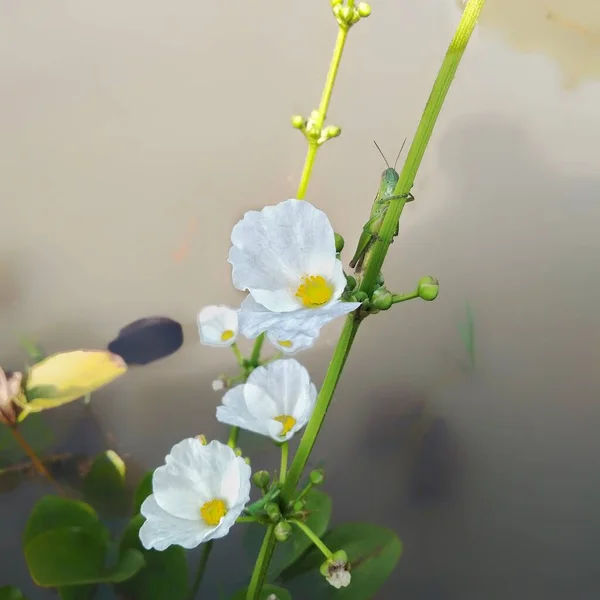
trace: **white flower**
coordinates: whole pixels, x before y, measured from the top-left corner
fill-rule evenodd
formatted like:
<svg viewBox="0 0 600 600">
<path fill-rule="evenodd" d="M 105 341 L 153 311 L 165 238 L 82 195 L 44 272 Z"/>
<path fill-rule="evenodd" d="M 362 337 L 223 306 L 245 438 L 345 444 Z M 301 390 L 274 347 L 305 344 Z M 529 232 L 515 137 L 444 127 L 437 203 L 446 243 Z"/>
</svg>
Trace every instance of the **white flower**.
<svg viewBox="0 0 600 600">
<path fill-rule="evenodd" d="M 238 311 L 232 309 L 226 306 L 207 306 L 202 309 L 198 316 L 198 324 L 200 336 L 202 343 L 211 346 L 230 346 L 236 342 L 238 334 Z"/>
<path fill-rule="evenodd" d="M 351 581 L 351 574 L 345 561 L 334 561 L 329 568 L 328 574 L 326 578 L 330 585 L 337 589 L 348 586 Z"/>
<path fill-rule="evenodd" d="M 165 460 L 165 464 L 154 471 L 152 486 L 154 491 L 142 504 L 140 512 L 146 519 L 139 532 L 141 543 L 147 549 L 163 550 L 174 544 L 190 549 L 204 542 L 225 536 L 249 500 L 251 470 L 242 457 L 237 457 L 230 447 L 217 441 L 204 445 L 200 439 L 188 438 L 175 445 Z"/>
<path fill-rule="evenodd" d="M 303 334 L 298 334 L 287 339 L 280 339 L 273 331 L 267 331 L 266 336 L 275 347 L 286 354 L 294 354 L 299 351 L 311 347 L 314 343 L 316 338 L 314 337 Z"/>
<path fill-rule="evenodd" d="M 268 206 L 259 211 L 249 211 L 234 227 L 231 236 L 232 245 L 228 260 L 233 267 L 232 276 L 234 286 L 241 290 L 249 290 L 250 296 L 242 303 L 243 319 L 240 313 L 240 324 L 243 335 L 252 339 L 264 331 L 270 330 L 280 339 L 288 339 L 302 333 L 315 338 L 323 325 L 333 319 L 356 309 L 361 303 L 340 302 L 346 283 L 341 261 L 336 256 L 334 231 L 326 215 L 306 201 L 290 199 L 273 206 Z"/>
<path fill-rule="evenodd" d="M 231 389 L 223 396 L 222 405 L 217 408 L 216 416 L 220 422 L 245 429 L 269 437 L 278 442 L 287 441 L 308 422 L 313 411 L 317 395 L 317 391 L 304 367 L 294 359 L 284 359 L 275 361 L 252 371 L 246 382 Z"/>
</svg>

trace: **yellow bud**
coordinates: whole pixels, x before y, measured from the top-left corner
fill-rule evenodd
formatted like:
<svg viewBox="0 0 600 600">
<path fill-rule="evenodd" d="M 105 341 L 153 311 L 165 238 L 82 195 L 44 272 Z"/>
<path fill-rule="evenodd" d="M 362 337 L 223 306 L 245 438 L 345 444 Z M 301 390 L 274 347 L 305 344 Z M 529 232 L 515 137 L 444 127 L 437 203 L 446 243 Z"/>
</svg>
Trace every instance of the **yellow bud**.
<svg viewBox="0 0 600 600">
<path fill-rule="evenodd" d="M 362 2 L 360 3 L 359 3 L 357 7 L 359 16 L 363 18 L 364 18 L 368 17 L 371 13 L 371 7 L 368 3 Z"/>
<path fill-rule="evenodd" d="M 305 120 L 302 116 L 298 115 L 294 115 L 291 120 L 292 126 L 297 129 L 302 129 L 304 128 L 306 124 Z"/>
</svg>

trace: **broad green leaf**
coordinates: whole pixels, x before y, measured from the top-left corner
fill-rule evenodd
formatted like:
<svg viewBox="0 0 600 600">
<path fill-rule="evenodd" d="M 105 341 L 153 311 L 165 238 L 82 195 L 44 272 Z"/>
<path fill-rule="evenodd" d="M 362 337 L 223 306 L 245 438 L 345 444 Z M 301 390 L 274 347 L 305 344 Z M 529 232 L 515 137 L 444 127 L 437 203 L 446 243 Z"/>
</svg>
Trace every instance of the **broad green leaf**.
<svg viewBox="0 0 600 600">
<path fill-rule="evenodd" d="M 139 512 L 142 504 L 146 498 L 152 494 L 152 485 L 153 471 L 148 471 L 144 476 L 138 485 L 135 492 L 134 499 L 134 514 L 140 513 Z"/>
<path fill-rule="evenodd" d="M 83 585 L 62 587 L 58 589 L 60 598 L 62 600 L 91 600 L 94 596 L 97 585 L 93 584 L 91 585 Z"/>
<path fill-rule="evenodd" d="M 267 578 L 274 581 L 287 568 L 302 556 L 311 546 L 311 542 L 301 530 L 294 526 L 293 533 L 286 542 L 277 544 L 268 573 Z M 307 503 L 306 507 L 310 514 L 305 523 L 320 537 L 326 532 L 332 512 L 332 505 L 331 498 L 325 493 L 313 488 L 306 496 Z M 257 556 L 265 531 L 265 527 L 258 524 L 248 524 L 246 534 L 247 538 L 243 542 L 249 556 L 253 558 Z"/>
<path fill-rule="evenodd" d="M 44 497 L 36 503 L 28 519 L 23 536 L 23 543 L 25 547 L 38 536 L 51 530 L 69 527 L 76 527 L 86 532 L 97 540 L 100 546 L 106 547 L 109 537 L 108 529 L 99 521 L 96 511 L 86 503 L 74 500 L 49 495 Z"/>
<path fill-rule="evenodd" d="M 317 549 L 313 549 L 300 560 L 282 574 L 282 580 L 291 591 L 311 590 L 311 600 L 366 600 L 373 597 L 391 574 L 402 552 L 402 544 L 394 532 L 382 527 L 365 523 L 350 523 L 334 528 L 323 537 L 323 542 L 331 551 L 344 550 L 348 554 L 351 570 L 352 580 L 348 587 L 337 590 L 330 585 L 319 571 L 319 567 L 324 561 L 323 555 Z"/>
<path fill-rule="evenodd" d="M 25 391 L 28 401 L 23 408 L 18 420 L 22 420 L 31 413 L 57 407 L 82 397 L 108 384 L 127 371 L 127 365 L 120 357 L 108 351 L 98 350 L 78 350 L 55 354 L 32 366 L 29 371 L 25 387 Z M 50 393 L 46 396 L 41 392 L 45 387 Z M 49 387 L 56 388 L 51 391 Z"/>
<path fill-rule="evenodd" d="M 119 587 L 129 600 L 185 600 L 188 592 L 188 575 L 186 555 L 185 550 L 178 546 L 172 546 L 163 551 L 147 550 L 143 548 L 139 539 L 139 530 L 144 522 L 144 517 L 138 514 L 130 522 L 125 530 L 120 545 L 120 552 L 136 551 L 143 555 L 146 566 L 139 571 L 133 578 L 127 581 Z"/>
<path fill-rule="evenodd" d="M 0 589 L 0 600 L 26 600 L 25 596 L 21 592 L 18 588 L 11 586 L 2 586 Z"/>
<path fill-rule="evenodd" d="M 135 550 L 129 550 L 122 554 L 119 563 L 113 567 L 105 567 L 106 546 L 94 534 L 77 527 L 64 527 L 46 531 L 35 537 L 25 545 L 24 553 L 32 578 L 36 584 L 42 587 L 56 587 L 107 582 L 118 583 L 130 578 L 145 565 L 141 553 Z"/>
<path fill-rule="evenodd" d="M 271 595 L 274 594 L 278 600 L 292 600 L 292 597 L 288 591 L 282 588 L 272 585 L 268 584 L 264 586 L 262 591 L 259 597 L 259 600 L 268 600 Z M 247 591 L 247 587 L 237 591 L 232 597 L 231 600 L 245 600 Z"/>
<path fill-rule="evenodd" d="M 127 515 L 129 507 L 128 496 L 125 483 L 126 466 L 123 460 L 112 450 L 108 450 L 96 457 L 83 481 L 83 487 L 84 499 L 103 515 L 114 517 Z"/>
</svg>

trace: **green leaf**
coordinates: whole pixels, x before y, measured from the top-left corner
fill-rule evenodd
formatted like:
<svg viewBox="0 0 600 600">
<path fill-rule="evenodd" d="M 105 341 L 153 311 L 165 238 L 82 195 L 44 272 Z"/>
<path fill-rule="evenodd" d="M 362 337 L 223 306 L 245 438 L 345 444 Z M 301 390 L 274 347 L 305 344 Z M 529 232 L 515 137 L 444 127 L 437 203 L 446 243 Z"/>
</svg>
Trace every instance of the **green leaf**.
<svg viewBox="0 0 600 600">
<path fill-rule="evenodd" d="M 103 515 L 110 517 L 126 516 L 129 511 L 129 502 L 125 483 L 126 467 L 122 459 L 113 450 L 108 450 L 96 457 L 83 482 L 84 499 Z"/>
<path fill-rule="evenodd" d="M 288 591 L 282 588 L 272 585 L 267 584 L 263 588 L 262 592 L 259 596 L 259 600 L 267 600 L 271 594 L 275 594 L 278 600 L 292 600 L 292 597 Z M 237 591 L 232 597 L 231 600 L 245 600 L 247 591 L 247 587 Z"/>
<path fill-rule="evenodd" d="M 26 600 L 25 596 L 21 592 L 20 590 L 15 587 L 11 586 L 2 586 L 0 589 L 0 600 Z"/>
<path fill-rule="evenodd" d="M 319 572 L 319 567 L 324 561 L 323 555 L 315 548 L 282 574 L 282 579 L 291 590 L 311 590 L 311 600 L 365 600 L 373 597 L 391 574 L 402 552 L 402 544 L 394 532 L 382 527 L 365 523 L 349 523 L 335 528 L 324 536 L 323 541 L 331 551 L 344 550 L 348 555 L 351 566 L 352 581 L 348 587 L 337 590 L 331 586 Z"/>
<path fill-rule="evenodd" d="M 97 585 L 80 585 L 78 586 L 70 586 L 59 588 L 59 593 L 61 600 L 90 600 L 93 598 Z"/>
<path fill-rule="evenodd" d="M 311 546 L 311 542 L 301 530 L 294 526 L 293 532 L 289 539 L 284 543 L 277 544 L 267 576 L 268 580 L 276 580 L 279 575 L 303 555 Z M 326 532 L 332 512 L 332 500 L 326 493 L 313 488 L 306 496 L 307 503 L 306 508 L 310 513 L 306 521 L 307 525 L 320 537 Z M 249 556 L 253 558 L 257 556 L 265 531 L 265 527 L 258 524 L 249 524 L 245 533 L 244 545 Z"/>
<path fill-rule="evenodd" d="M 128 550 L 121 556 L 118 564 L 111 568 L 105 567 L 106 546 L 94 534 L 77 527 L 64 527 L 47 531 L 38 535 L 25 546 L 25 557 L 32 577 L 36 584 L 43 587 L 57 587 L 106 582 L 119 583 L 132 577 L 145 563 L 140 551 Z"/>
<path fill-rule="evenodd" d="M 119 587 L 125 592 L 128 599 L 135 600 L 185 600 L 188 592 L 188 570 L 185 550 L 178 546 L 172 546 L 163 551 L 147 550 L 142 547 L 139 537 L 139 530 L 145 520 L 143 516 L 138 514 L 128 523 L 119 546 L 121 553 L 135 550 L 143 555 L 146 566 L 142 569 L 132 578 Z"/>
<path fill-rule="evenodd" d="M 37 502 L 32 511 L 27 522 L 23 538 L 23 543 L 25 547 L 38 536 L 51 530 L 72 527 L 78 528 L 97 540 L 99 545 L 106 547 L 109 537 L 108 529 L 99 521 L 96 511 L 86 503 L 74 500 L 52 496 L 46 496 Z"/>
<path fill-rule="evenodd" d="M 134 514 L 139 513 L 141 505 L 146 498 L 152 494 L 152 483 L 153 471 L 148 471 L 144 476 L 140 482 L 135 492 L 134 499 Z"/>
</svg>

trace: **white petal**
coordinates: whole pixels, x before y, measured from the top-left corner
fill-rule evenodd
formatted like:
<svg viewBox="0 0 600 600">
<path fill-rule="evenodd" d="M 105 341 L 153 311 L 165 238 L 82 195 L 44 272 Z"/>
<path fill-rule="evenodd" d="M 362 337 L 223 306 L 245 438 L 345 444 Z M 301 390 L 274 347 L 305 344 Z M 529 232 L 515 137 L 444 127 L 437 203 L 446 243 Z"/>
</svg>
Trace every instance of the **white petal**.
<svg viewBox="0 0 600 600">
<path fill-rule="evenodd" d="M 250 500 L 250 486 L 251 470 L 249 465 L 240 457 L 236 457 L 236 459 L 230 463 L 226 471 L 223 475 L 219 497 L 226 501 L 228 507 L 233 507 L 240 504 L 243 506 Z"/>
<path fill-rule="evenodd" d="M 218 421 L 232 426 L 236 426 L 255 433 L 263 435 L 269 435 L 264 420 L 257 420 L 255 416 L 249 411 L 246 404 L 245 391 L 246 383 L 235 387 L 228 391 L 222 398 L 222 405 L 217 407 L 216 416 Z"/>
<path fill-rule="evenodd" d="M 280 339 L 289 339 L 301 334 L 313 337 L 317 337 L 322 326 L 334 319 L 344 315 L 357 309 L 361 303 L 355 302 L 337 302 L 318 309 L 303 309 L 286 313 L 275 313 L 269 311 L 254 300 L 252 296 L 248 296 L 242 303 L 239 316 L 240 322 L 240 332 L 249 339 L 254 339 L 261 333 L 268 330 Z"/>
<path fill-rule="evenodd" d="M 284 340 L 277 338 L 272 331 L 267 331 L 266 335 L 270 342 L 279 350 L 286 354 L 291 355 L 303 350 L 311 347 L 314 345 L 316 338 L 314 337 L 303 334 L 299 334 L 290 339 Z M 285 346 L 280 342 L 286 342 Z"/>
<path fill-rule="evenodd" d="M 152 484 L 155 500 L 162 509 L 177 518 L 192 520 L 198 519 L 200 508 L 204 502 L 212 499 L 204 483 L 198 480 L 195 476 L 191 477 L 187 469 L 176 463 L 171 464 L 159 467 L 154 471 Z"/>
<path fill-rule="evenodd" d="M 171 515 L 165 511 L 157 504 L 154 495 L 150 495 L 142 504 L 140 512 L 146 519 L 139 532 L 140 540 L 145 549 L 164 550 L 168 547 L 175 544 L 189 549 L 195 547 L 204 541 L 210 530 L 199 518 L 195 520 L 181 519 Z"/>
<path fill-rule="evenodd" d="M 234 286 L 242 291 L 250 289 L 276 291 L 292 287 L 304 274 L 319 275 L 328 278 L 332 277 L 335 260 L 335 241 L 333 229 L 326 215 L 308 202 L 295 199 L 291 199 L 273 206 L 268 206 L 259 211 L 249 211 L 233 229 L 231 237 L 232 245 L 228 259 L 233 268 L 232 275 Z"/>
</svg>

